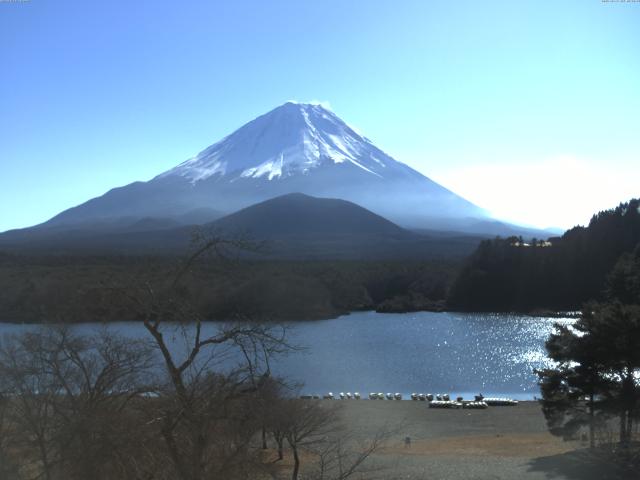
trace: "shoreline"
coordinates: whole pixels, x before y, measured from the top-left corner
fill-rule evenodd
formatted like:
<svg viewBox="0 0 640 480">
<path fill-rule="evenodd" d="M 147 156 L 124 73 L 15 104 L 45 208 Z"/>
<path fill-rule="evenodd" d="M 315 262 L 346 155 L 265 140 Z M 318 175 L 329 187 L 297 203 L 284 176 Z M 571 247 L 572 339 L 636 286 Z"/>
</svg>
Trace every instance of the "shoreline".
<svg viewBox="0 0 640 480">
<path fill-rule="evenodd" d="M 340 392 L 347 393 L 347 391 L 330 391 L 334 394 L 334 399 L 323 399 L 323 395 L 330 393 L 328 391 L 323 393 L 302 391 L 295 396 L 298 398 L 304 397 L 310 400 L 323 400 L 327 402 L 342 403 L 372 402 L 387 403 L 391 403 L 410 402 L 428 407 L 429 402 L 425 400 L 413 400 L 410 393 L 432 393 L 430 392 L 422 392 L 418 391 L 406 393 L 402 392 L 375 392 L 378 393 L 399 393 L 403 396 L 401 400 L 391 400 L 385 399 L 383 400 L 367 398 L 370 392 L 363 392 L 355 391 L 361 395 L 361 399 L 342 399 L 338 396 Z M 474 401 L 474 397 L 480 393 L 486 398 L 503 398 L 515 400 L 520 404 L 538 404 L 541 397 L 540 391 L 534 394 L 522 393 L 524 394 L 509 392 L 496 392 L 488 391 L 474 393 L 468 392 L 458 392 L 454 394 L 449 393 L 450 398 L 453 402 L 459 396 L 463 397 L 463 402 Z M 433 393 L 434 398 L 437 393 Z M 319 398 L 311 398 L 315 396 Z"/>
<path fill-rule="evenodd" d="M 377 313 L 383 315 L 389 315 L 419 313 L 433 313 L 474 315 L 509 315 L 522 317 L 541 318 L 575 319 L 580 318 L 580 312 L 571 311 L 565 312 L 542 311 L 528 312 L 507 311 L 503 312 L 497 311 L 469 311 L 438 309 L 428 310 L 430 309 L 399 311 L 380 311 L 376 309 L 367 309 L 365 310 L 354 310 L 327 317 L 299 319 L 293 320 L 287 319 L 280 322 L 269 320 L 257 321 L 257 323 L 273 324 L 276 325 L 280 323 L 288 324 L 309 323 L 333 320 L 359 313 Z M 13 325 L 77 325 L 102 324 L 137 323 L 142 322 L 139 320 L 93 320 L 78 322 L 54 322 L 32 321 L 16 321 L 0 318 L 0 324 Z M 209 324 L 234 322 L 235 320 L 207 319 L 202 322 Z M 173 324 L 179 322 L 164 322 L 168 324 Z"/>
</svg>

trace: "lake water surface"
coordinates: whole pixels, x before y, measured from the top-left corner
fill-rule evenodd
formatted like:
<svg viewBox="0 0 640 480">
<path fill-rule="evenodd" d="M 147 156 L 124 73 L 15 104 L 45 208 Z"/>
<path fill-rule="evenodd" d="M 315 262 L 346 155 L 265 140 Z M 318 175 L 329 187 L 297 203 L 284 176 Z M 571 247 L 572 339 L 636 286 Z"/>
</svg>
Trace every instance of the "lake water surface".
<svg viewBox="0 0 640 480">
<path fill-rule="evenodd" d="M 400 392 L 406 395 L 412 392 L 461 394 L 467 398 L 480 392 L 487 396 L 508 396 L 520 399 L 531 399 L 539 393 L 533 369 L 549 365 L 543 345 L 556 322 L 567 323 L 570 319 L 544 318 L 505 314 L 445 313 L 423 312 L 399 314 L 381 314 L 373 312 L 358 312 L 334 319 L 290 324 L 289 342 L 307 349 L 276 360 L 271 367 L 274 373 L 305 383 L 302 392 L 322 394 L 327 392 L 356 391 L 366 395 L 370 392 Z M 147 335 L 141 324 L 124 321 L 111 326 L 125 335 L 135 337 Z M 34 327 L 12 324 L 0 324 L 0 334 L 17 332 Z M 82 324 L 75 328 L 87 332 L 98 328 L 98 324 Z"/>
</svg>

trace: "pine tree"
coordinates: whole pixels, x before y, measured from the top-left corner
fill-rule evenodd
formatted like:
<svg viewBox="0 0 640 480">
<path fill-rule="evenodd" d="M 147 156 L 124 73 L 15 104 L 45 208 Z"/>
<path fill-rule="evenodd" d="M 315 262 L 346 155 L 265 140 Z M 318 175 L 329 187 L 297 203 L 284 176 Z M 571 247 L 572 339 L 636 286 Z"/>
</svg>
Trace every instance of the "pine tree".
<svg viewBox="0 0 640 480">
<path fill-rule="evenodd" d="M 546 344 L 549 357 L 558 363 L 557 367 L 538 371 L 542 396 L 542 407 L 551 433 L 568 438 L 574 436 L 584 425 L 589 427 L 591 446 L 594 446 L 594 429 L 599 418 L 615 415 L 619 417 L 619 440 L 622 445 L 629 445 L 640 402 L 640 305 L 625 305 L 617 301 L 604 304 L 590 304 L 585 307 L 581 318 L 572 326 L 558 325 Z"/>
</svg>

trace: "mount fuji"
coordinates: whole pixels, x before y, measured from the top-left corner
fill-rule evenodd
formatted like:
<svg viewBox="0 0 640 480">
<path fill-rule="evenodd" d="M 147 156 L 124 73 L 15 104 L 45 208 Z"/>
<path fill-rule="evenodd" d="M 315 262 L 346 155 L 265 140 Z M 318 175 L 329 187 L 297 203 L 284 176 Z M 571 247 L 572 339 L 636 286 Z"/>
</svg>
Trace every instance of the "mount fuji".
<svg viewBox="0 0 640 480">
<path fill-rule="evenodd" d="M 319 105 L 288 102 L 255 119 L 186 161 L 146 182 L 137 182 L 111 190 L 103 195 L 60 213 L 40 226 L 62 228 L 95 225 L 149 224 L 150 219 L 181 223 L 203 223 L 271 198 L 297 192 L 317 197 L 341 199 L 356 203 L 402 226 L 435 230 L 477 230 L 474 225 L 492 221 L 485 211 L 388 155 L 329 110 Z"/>
</svg>

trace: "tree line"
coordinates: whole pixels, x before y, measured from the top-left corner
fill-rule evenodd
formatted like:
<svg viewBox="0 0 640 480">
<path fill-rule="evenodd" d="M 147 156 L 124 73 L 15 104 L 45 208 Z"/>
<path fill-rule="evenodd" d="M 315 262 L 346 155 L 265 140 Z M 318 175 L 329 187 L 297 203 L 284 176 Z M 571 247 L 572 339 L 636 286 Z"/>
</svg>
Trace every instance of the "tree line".
<svg viewBox="0 0 640 480">
<path fill-rule="evenodd" d="M 420 309 L 444 303 L 449 286 L 457 271 L 459 261 L 450 259 L 410 262 L 397 260 L 391 261 L 265 261 L 239 259 L 229 256 L 226 260 L 216 257 L 202 259 L 194 268 L 192 274 L 181 282 L 181 288 L 202 316 L 210 320 L 226 320 L 238 313 L 256 318 L 287 320 L 308 320 L 330 318 L 360 310 L 403 311 Z M 73 322 L 140 320 L 118 292 L 103 287 L 112 283 L 131 283 L 142 278 L 153 284 L 163 284 L 179 264 L 178 257 L 79 257 L 0 255 L 0 321 L 39 323 L 55 321 Z"/>
</svg>

